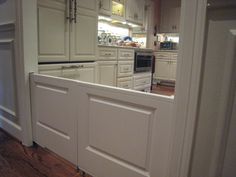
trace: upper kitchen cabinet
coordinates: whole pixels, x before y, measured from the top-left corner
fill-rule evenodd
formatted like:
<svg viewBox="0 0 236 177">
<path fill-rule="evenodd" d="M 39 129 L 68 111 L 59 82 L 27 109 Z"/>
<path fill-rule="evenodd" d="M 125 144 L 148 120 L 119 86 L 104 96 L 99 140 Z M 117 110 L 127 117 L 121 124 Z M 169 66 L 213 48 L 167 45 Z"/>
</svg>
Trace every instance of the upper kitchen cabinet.
<svg viewBox="0 0 236 177">
<path fill-rule="evenodd" d="M 161 0 L 161 4 L 160 2 L 161 8 L 160 7 L 161 12 L 160 25 L 159 32 L 162 33 L 179 33 L 180 16 L 180 12 L 181 0 Z"/>
<path fill-rule="evenodd" d="M 112 0 L 112 18 L 119 20 L 123 20 L 121 21 L 125 20 L 125 0 Z"/>
<path fill-rule="evenodd" d="M 55 61 L 65 61 L 69 60 L 69 22 L 65 21 L 65 19 L 67 15 L 67 7 L 66 0 L 57 1 L 51 0 L 38 0 L 38 54 L 39 60 L 40 62 Z"/>
<path fill-rule="evenodd" d="M 126 3 L 126 20 L 134 23 L 141 24 L 142 26 L 144 19 L 145 2 L 144 0 L 143 0 L 127 0 Z"/>
<path fill-rule="evenodd" d="M 97 24 L 97 0 L 38 0 L 38 54 L 39 62 L 50 62 L 73 61 L 94 61 L 96 58 Z"/>
<path fill-rule="evenodd" d="M 96 60 L 97 35 L 97 22 L 98 20 L 97 15 L 98 17 L 97 8 L 97 0 L 77 0 L 77 10 L 78 8 L 76 15 L 72 18 L 74 18 L 74 20 L 71 24 L 72 30 L 71 28 L 70 43 L 70 59 L 73 61 L 85 61 Z"/>
<path fill-rule="evenodd" d="M 110 0 L 99 0 L 99 14 L 104 15 L 111 16 L 112 12 L 111 13 L 112 5 L 112 1 Z"/>
</svg>

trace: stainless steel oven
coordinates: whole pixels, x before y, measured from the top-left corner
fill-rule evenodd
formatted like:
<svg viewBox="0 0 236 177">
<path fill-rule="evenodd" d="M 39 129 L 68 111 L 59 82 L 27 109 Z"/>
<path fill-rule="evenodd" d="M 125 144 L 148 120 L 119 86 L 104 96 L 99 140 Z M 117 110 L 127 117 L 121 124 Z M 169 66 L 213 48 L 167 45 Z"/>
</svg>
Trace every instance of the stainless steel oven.
<svg viewBox="0 0 236 177">
<path fill-rule="evenodd" d="M 152 71 L 153 59 L 153 52 L 148 50 L 147 51 L 143 50 L 141 51 L 135 51 L 134 67 L 134 71 L 135 73 L 142 72 L 146 72 L 150 71 L 150 72 Z"/>
</svg>

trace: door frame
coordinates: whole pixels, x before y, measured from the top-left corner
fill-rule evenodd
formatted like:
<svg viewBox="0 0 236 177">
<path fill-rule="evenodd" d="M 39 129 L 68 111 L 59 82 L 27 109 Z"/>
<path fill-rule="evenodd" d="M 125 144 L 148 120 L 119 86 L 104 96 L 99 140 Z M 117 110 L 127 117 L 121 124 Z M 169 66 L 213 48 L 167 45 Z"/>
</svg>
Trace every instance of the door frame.
<svg viewBox="0 0 236 177">
<path fill-rule="evenodd" d="M 180 48 L 177 61 L 177 69 L 176 88 L 174 106 L 174 115 L 175 120 L 173 136 L 172 152 L 171 157 L 171 162 L 170 167 L 169 176 L 178 177 L 188 177 L 189 170 L 190 166 L 191 156 L 195 131 L 195 127 L 197 115 L 198 105 L 198 99 L 200 87 L 201 80 L 202 62 L 202 55 L 204 48 L 204 40 L 206 17 L 206 13 L 208 4 L 207 0 L 182 0 L 181 5 L 180 35 Z"/>
<path fill-rule="evenodd" d="M 176 95 L 174 103 L 174 117 L 176 121 L 175 126 L 175 130 L 173 133 L 173 139 L 171 159 L 171 166 L 169 176 L 176 177 L 188 177 L 190 171 L 192 154 L 196 130 L 197 117 L 202 73 L 204 53 L 205 33 L 207 21 L 207 8 L 219 8 L 236 7 L 236 2 L 233 0 L 227 2 L 208 0 L 182 0 L 180 34 L 180 48 L 177 63 Z M 218 156 L 219 148 L 223 146 L 219 144 L 221 142 L 221 138 L 225 137 L 224 131 L 220 131 L 219 136 L 216 140 L 216 146 L 214 150 L 214 161 Z M 211 165 L 210 173 L 214 175 L 216 171 L 220 161 L 218 161 Z M 222 130 L 227 127 L 227 124 L 221 126 Z"/>
</svg>

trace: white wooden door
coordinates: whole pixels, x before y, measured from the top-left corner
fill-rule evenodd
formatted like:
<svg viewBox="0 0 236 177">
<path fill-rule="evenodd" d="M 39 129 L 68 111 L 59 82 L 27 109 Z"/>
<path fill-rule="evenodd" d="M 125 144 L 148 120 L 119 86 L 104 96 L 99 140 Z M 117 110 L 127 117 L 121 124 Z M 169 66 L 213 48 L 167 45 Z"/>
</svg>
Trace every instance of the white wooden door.
<svg viewBox="0 0 236 177">
<path fill-rule="evenodd" d="M 97 1 L 95 0 L 79 0 L 77 4 L 78 10 L 76 18 L 77 20 L 71 24 L 71 28 L 70 45 L 70 57 L 71 61 L 94 61 L 96 60 L 97 48 L 97 20 L 98 22 L 97 14 L 98 16 L 97 9 Z"/>
<path fill-rule="evenodd" d="M 117 84 L 117 61 L 99 61 L 98 64 L 98 83 L 100 84 L 112 86 L 116 86 Z"/>
<path fill-rule="evenodd" d="M 43 62 L 64 61 L 69 61 L 69 21 L 66 20 L 67 12 L 67 5 L 65 0 L 55 1 L 57 0 L 38 0 L 38 56 L 39 62 Z"/>
<path fill-rule="evenodd" d="M 78 107 L 79 116 L 78 129 L 78 164 L 79 168 L 94 176 L 107 177 L 153 177 L 158 176 L 158 172 L 162 168 L 163 175 L 167 172 L 165 168 L 167 161 L 161 156 L 167 153 L 169 147 L 158 155 L 154 153 L 158 148 L 162 149 L 162 144 L 157 143 L 158 132 L 156 132 L 158 124 L 160 120 L 156 117 L 162 117 L 162 113 L 167 114 L 171 112 L 171 108 L 170 104 L 162 102 L 163 106 L 156 108 L 158 104 L 155 100 L 149 99 L 149 96 L 144 94 L 140 95 L 131 91 L 119 90 L 114 88 L 94 87 L 81 87 L 79 94 L 80 100 L 83 100 L 83 104 Z M 169 134 L 168 132 L 165 136 L 168 140 Z M 168 128 L 163 123 L 162 128 Z M 165 117 L 169 119 L 170 114 Z M 161 160 L 161 164 L 156 160 Z"/>
<path fill-rule="evenodd" d="M 134 91 L 105 86 L 86 83 L 78 81 L 37 74 L 31 74 L 31 85 L 33 128 L 34 141 L 40 145 L 49 149 L 75 164 L 81 169 L 94 176 L 105 177 L 147 177 L 166 176 L 168 172 L 168 166 L 170 162 L 169 154 L 172 137 L 172 126 L 175 121 L 172 117 L 173 98 L 147 94 Z"/>
</svg>

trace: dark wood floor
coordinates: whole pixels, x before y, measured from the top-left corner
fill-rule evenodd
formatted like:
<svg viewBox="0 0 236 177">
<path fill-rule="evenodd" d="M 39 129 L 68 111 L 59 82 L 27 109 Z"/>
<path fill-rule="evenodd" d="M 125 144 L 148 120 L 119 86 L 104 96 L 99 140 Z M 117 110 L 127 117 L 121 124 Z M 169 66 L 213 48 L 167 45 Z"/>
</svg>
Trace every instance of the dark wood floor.
<svg viewBox="0 0 236 177">
<path fill-rule="evenodd" d="M 19 142 L 4 132 L 0 128 L 0 177 L 81 177 L 76 169 L 76 167 L 52 153 L 36 145 L 34 147 L 28 148 L 24 146 Z"/>
<path fill-rule="evenodd" d="M 152 88 L 151 93 L 154 93 L 162 95 L 171 96 L 175 94 L 175 87 L 173 86 L 169 86 L 157 85 L 153 85 Z"/>
</svg>

